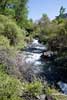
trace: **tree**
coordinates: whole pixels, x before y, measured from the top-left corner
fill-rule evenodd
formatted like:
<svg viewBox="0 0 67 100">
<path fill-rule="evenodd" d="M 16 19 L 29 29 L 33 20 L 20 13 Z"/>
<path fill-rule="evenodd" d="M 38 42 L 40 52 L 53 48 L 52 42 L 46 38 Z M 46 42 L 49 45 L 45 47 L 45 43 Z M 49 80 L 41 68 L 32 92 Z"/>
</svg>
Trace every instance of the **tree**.
<svg viewBox="0 0 67 100">
<path fill-rule="evenodd" d="M 56 20 L 58 23 L 59 24 L 63 23 L 65 16 L 64 18 L 65 14 L 65 9 L 62 5 L 59 12 L 59 16 L 56 16 Z"/>
<path fill-rule="evenodd" d="M 65 9 L 62 5 L 59 12 L 60 12 L 60 17 L 62 17 L 63 16 L 65 12 Z"/>
<path fill-rule="evenodd" d="M 43 14 L 40 20 L 39 21 L 39 25 L 40 23 L 43 27 L 44 26 L 48 24 L 49 24 L 50 21 L 47 15 L 48 14 Z"/>
<path fill-rule="evenodd" d="M 38 28 L 39 26 L 41 31 L 40 32 L 44 34 L 44 29 L 47 29 L 47 27 L 50 23 L 50 21 L 47 15 L 48 14 L 43 14 L 41 18 L 38 22 Z"/>
<path fill-rule="evenodd" d="M 26 5 L 28 1 L 29 0 L 22 0 L 18 1 L 18 4 L 16 5 L 15 14 L 15 18 L 18 24 L 20 24 L 21 27 L 23 23 L 24 26 L 26 21 L 27 21 L 27 17 L 28 11 Z"/>
<path fill-rule="evenodd" d="M 24 26 L 27 20 L 27 13 L 28 15 L 27 4 L 28 0 L 0 0 L 0 13 L 7 16 L 11 16 L 10 17 L 15 19 L 17 23 L 21 26 L 23 25 Z"/>
</svg>

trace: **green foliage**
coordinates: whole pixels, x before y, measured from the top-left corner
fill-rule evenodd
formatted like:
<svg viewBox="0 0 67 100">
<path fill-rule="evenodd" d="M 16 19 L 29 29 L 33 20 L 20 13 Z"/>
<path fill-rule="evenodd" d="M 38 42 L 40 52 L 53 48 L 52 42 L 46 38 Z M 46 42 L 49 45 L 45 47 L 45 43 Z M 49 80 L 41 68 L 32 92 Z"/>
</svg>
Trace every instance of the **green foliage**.
<svg viewBox="0 0 67 100">
<path fill-rule="evenodd" d="M 18 0 L 18 2 L 16 6 L 15 13 L 15 17 L 17 22 L 21 27 L 23 24 L 23 28 L 25 26 L 27 19 L 27 13 L 28 13 L 26 5 L 28 1 L 29 0 Z"/>
<path fill-rule="evenodd" d="M 11 18 L 15 19 L 18 24 L 22 27 L 23 25 L 23 28 L 27 20 L 27 15 L 28 11 L 27 8 L 27 4 L 28 0 L 0 0 L 0 14 L 2 14 L 10 17 Z"/>
<path fill-rule="evenodd" d="M 0 100 L 22 100 L 21 97 L 23 93 L 23 88 L 24 90 L 23 85 L 18 79 L 17 79 L 13 77 L 11 77 L 11 76 L 6 74 L 6 68 L 5 64 L 0 64 Z"/>
<path fill-rule="evenodd" d="M 15 99 L 20 100 L 21 100 L 20 95 L 21 97 L 23 89 L 22 85 L 19 80 L 15 79 L 11 77 L 6 74 L 4 74 L 4 73 L 0 71 L 0 100 L 17 100 Z M 1 66 L 0 65 L 0 67 L 1 67 Z"/>
<path fill-rule="evenodd" d="M 40 81 L 36 81 L 25 85 L 25 91 L 29 93 L 30 95 L 35 96 L 40 95 L 42 92 L 43 86 L 41 82 Z"/>
<path fill-rule="evenodd" d="M 45 42 L 54 37 L 58 35 L 65 34 L 67 34 L 67 29 L 66 31 L 67 27 L 66 28 L 67 24 L 67 19 L 66 19 L 59 17 L 59 19 L 55 19 L 51 21 L 49 19 L 46 15 L 42 15 L 44 16 L 36 23 L 38 24 L 35 24 L 35 29 L 34 27 L 35 31 L 33 32 L 37 33 L 39 34 L 37 34 L 41 42 L 45 43 Z M 36 34 L 35 33 L 35 35 L 36 35 Z"/>
<path fill-rule="evenodd" d="M 6 100 L 17 100 L 15 99 L 19 100 L 23 100 L 21 99 L 23 98 L 25 93 L 26 93 L 25 97 L 28 96 L 30 97 L 28 98 L 32 98 L 29 96 L 36 97 L 38 95 L 42 94 L 43 87 L 43 83 L 42 85 L 41 81 L 37 81 L 30 83 L 24 82 L 26 83 L 22 82 L 22 84 L 18 79 L 14 78 L 9 75 L 6 74 L 5 69 L 5 65 L 1 64 L 0 65 L 0 100 L 3 100 L 1 99 Z"/>
<path fill-rule="evenodd" d="M 5 69 L 6 68 L 4 64 L 0 64 L 0 72 L 5 73 L 6 72 Z"/>
<path fill-rule="evenodd" d="M 62 6 L 61 5 L 60 11 L 58 12 L 60 12 L 59 16 L 62 17 L 63 17 L 65 10 L 66 9 Z"/>
<path fill-rule="evenodd" d="M 6 36 L 5 38 L 4 36 L 0 35 L 0 49 L 3 48 L 1 49 L 5 48 L 6 49 L 10 47 L 9 45 L 9 41 Z"/>
<path fill-rule="evenodd" d="M 15 22 L 12 21 L 14 20 L 11 20 L 5 16 L 4 15 L 0 15 L 0 35 L 2 35 L 6 37 L 10 42 L 10 45 L 14 45 L 14 46 L 18 45 L 22 42 L 23 43 L 24 43 L 24 31 L 21 30 L 20 27 L 17 26 Z M 22 48 L 24 45 L 24 44 L 22 44 Z M 20 40 L 20 38 L 21 38 L 21 39 Z M 21 41 L 21 42 L 20 42 L 20 41 Z"/>
</svg>

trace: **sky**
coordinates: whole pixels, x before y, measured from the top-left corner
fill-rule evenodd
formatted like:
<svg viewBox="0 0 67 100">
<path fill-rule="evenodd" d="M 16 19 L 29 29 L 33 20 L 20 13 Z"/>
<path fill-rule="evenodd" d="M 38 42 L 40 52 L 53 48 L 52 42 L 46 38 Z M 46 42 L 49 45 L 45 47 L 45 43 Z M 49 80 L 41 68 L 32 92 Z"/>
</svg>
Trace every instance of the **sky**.
<svg viewBox="0 0 67 100">
<path fill-rule="evenodd" d="M 65 9 L 66 7 L 66 13 L 67 11 L 67 0 L 29 0 L 28 7 L 29 13 L 28 17 L 33 19 L 34 21 L 40 19 L 42 15 L 43 14 L 47 14 L 50 19 L 54 19 L 56 15 L 57 16 L 59 14 L 59 10 L 62 5 Z"/>
</svg>

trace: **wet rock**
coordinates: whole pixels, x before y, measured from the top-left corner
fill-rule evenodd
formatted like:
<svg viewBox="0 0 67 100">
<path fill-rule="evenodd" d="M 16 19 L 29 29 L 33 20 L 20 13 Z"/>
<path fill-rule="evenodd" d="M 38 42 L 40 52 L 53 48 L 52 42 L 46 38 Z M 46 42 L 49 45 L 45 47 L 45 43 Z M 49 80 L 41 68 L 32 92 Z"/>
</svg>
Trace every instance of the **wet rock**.
<svg viewBox="0 0 67 100">
<path fill-rule="evenodd" d="M 46 95 L 44 94 L 41 95 L 36 97 L 40 100 L 45 100 Z"/>
<path fill-rule="evenodd" d="M 42 55 L 41 56 L 42 58 L 48 60 L 52 60 L 56 58 L 57 54 L 57 52 L 47 51 L 45 53 L 44 51 Z"/>
<path fill-rule="evenodd" d="M 44 100 L 56 100 L 51 96 L 46 96 Z"/>
<path fill-rule="evenodd" d="M 37 96 L 38 100 L 55 100 L 52 96 L 48 96 L 45 94 L 41 94 L 43 95 Z"/>
</svg>

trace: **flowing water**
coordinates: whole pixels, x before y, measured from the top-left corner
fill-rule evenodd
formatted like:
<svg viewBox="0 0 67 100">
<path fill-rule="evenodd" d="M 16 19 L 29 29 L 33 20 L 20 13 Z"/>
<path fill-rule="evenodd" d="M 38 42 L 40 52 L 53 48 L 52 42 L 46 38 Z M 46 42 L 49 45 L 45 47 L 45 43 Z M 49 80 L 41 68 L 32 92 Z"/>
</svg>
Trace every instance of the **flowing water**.
<svg viewBox="0 0 67 100">
<path fill-rule="evenodd" d="M 40 43 L 39 43 L 37 39 L 33 39 L 33 42 L 27 46 L 27 47 L 24 51 L 25 61 L 27 66 L 29 64 L 31 66 L 31 70 L 32 69 L 35 76 L 42 79 L 44 82 L 47 81 L 48 81 L 48 83 L 52 84 L 57 83 L 61 89 L 63 93 L 64 92 L 66 95 L 67 93 L 67 84 L 63 83 L 60 79 L 57 72 L 54 70 L 56 66 L 55 67 L 52 63 L 51 65 L 48 61 L 47 62 L 45 58 L 44 60 L 41 58 L 42 52 L 47 50 L 47 47 Z"/>
</svg>

